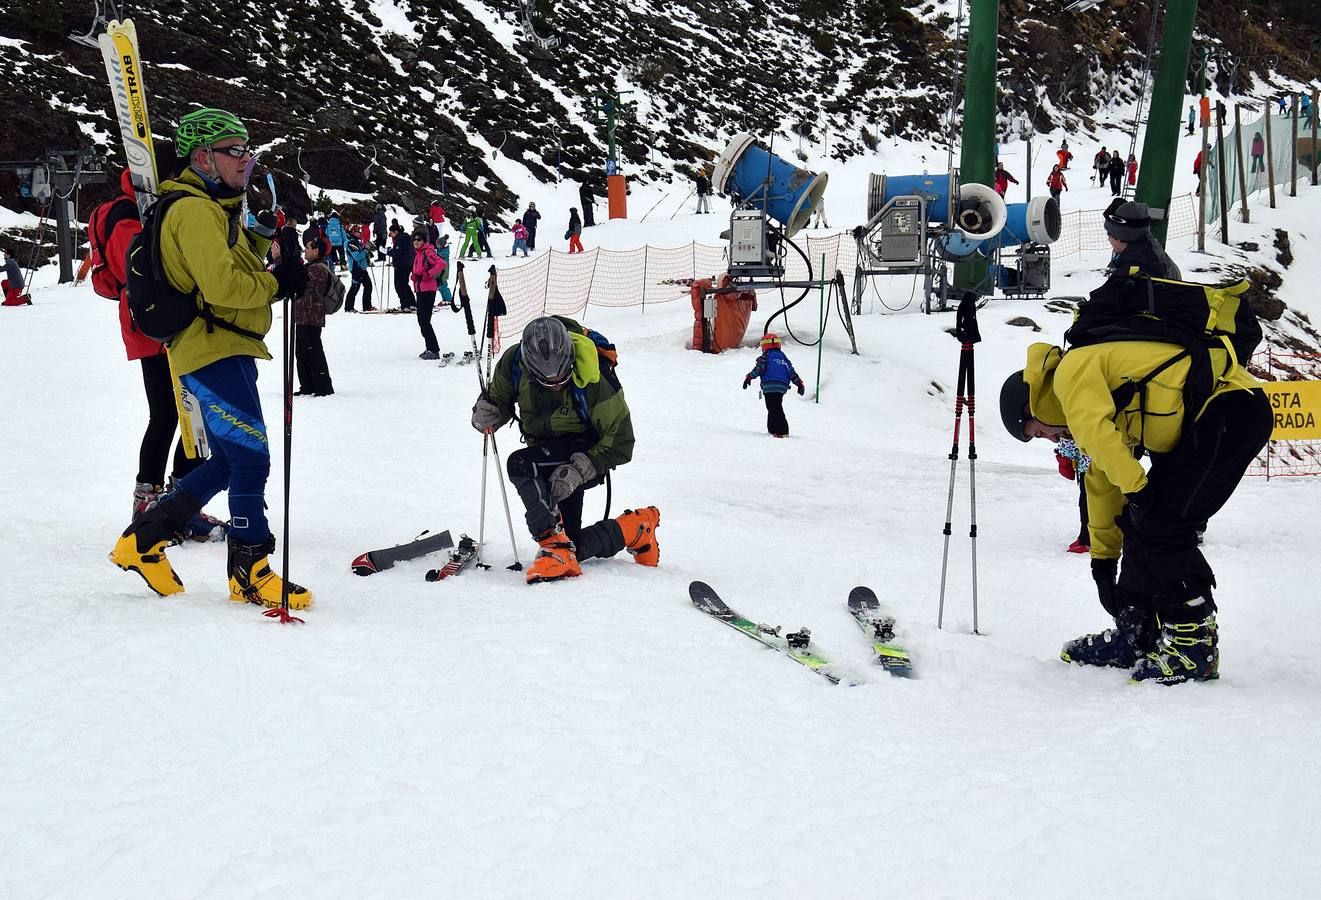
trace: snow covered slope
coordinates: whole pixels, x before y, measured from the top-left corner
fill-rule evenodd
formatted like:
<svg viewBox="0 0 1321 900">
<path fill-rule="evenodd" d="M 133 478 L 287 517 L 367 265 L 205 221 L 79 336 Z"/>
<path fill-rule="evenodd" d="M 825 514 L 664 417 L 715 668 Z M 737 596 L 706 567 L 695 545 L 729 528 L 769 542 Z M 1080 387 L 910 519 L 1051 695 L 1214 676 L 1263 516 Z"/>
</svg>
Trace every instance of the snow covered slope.
<svg viewBox="0 0 1321 900">
<path fill-rule="evenodd" d="M 425 559 L 364 580 L 349 574 L 351 557 L 431 528 L 476 533 L 482 443 L 466 422 L 477 389 L 472 369 L 421 363 L 416 325 L 405 317 L 335 315 L 324 333 L 337 395 L 296 401 L 290 575 L 317 594 L 305 626 L 284 628 L 226 599 L 222 545 L 171 550 L 187 592 L 165 601 L 104 559 L 127 516 L 144 408 L 137 369 L 123 360 L 114 306 L 83 289 L 39 289 L 35 304 L 0 316 L 4 600 L 0 608 L 0 859 L 0 896 L 722 897 L 1041 896 L 1100 891 L 1111 895 L 1306 896 L 1319 878 L 1321 687 L 1312 637 L 1321 627 L 1311 572 L 1321 480 L 1249 478 L 1211 526 L 1206 549 L 1220 580 L 1223 676 L 1219 683 L 1168 688 L 1127 686 L 1125 672 L 1070 669 L 1056 658 L 1063 640 L 1104 625 L 1084 559 L 1063 552 L 1077 525 L 1074 487 L 1059 480 L 1048 448 L 1012 441 L 997 423 L 993 397 L 1032 339 L 1058 339 L 1068 320 L 1033 303 L 994 301 L 980 313 L 978 474 L 981 637 L 970 635 L 966 468 L 960 465 L 946 630 L 935 629 L 956 353 L 948 316 L 871 314 L 857 318 L 858 357 L 833 322 L 822 355 L 820 404 L 789 396 L 790 441 L 770 440 L 755 392 L 737 389 L 755 350 L 705 356 L 682 349 L 692 330 L 687 301 L 622 310 L 589 309 L 586 321 L 616 341 L 638 441 L 635 460 L 614 475 L 614 510 L 651 503 L 661 508 L 661 567 L 645 570 L 626 557 L 586 563 L 581 579 L 531 588 L 501 566 L 513 559 L 493 484 L 486 528 L 496 568 L 429 585 Z M 755 620 L 811 629 L 818 643 L 868 682 L 837 688 L 693 611 L 685 588 L 700 577 Z M 869 583 L 896 608 L 919 675 L 905 682 L 881 674 L 844 606 L 852 586 Z M 1291 306 L 1316 315 L 1315 191 L 1239 230 L 1268 248 L 1272 227 L 1289 228 L 1298 258 L 1281 293 Z M 713 241 L 723 216 L 661 218 L 654 224 L 611 223 L 587 231 L 589 247 Z M 832 171 L 831 217 L 852 226 L 863 203 L 863 171 Z M 1104 260 L 1089 255 L 1056 261 L 1060 293 L 1084 293 Z M 262 363 L 260 388 L 279 461 L 279 365 Z M 463 350 L 461 316 L 438 314 L 443 349 Z M 816 353 L 786 344 L 808 384 L 816 382 Z M 269 496 L 272 522 L 281 521 L 278 461 Z M 1170 249 L 1186 272 L 1198 267 L 1186 241 Z M 1105 191 L 1078 189 L 1073 201 L 1101 207 Z M 810 334 L 815 312 L 794 310 L 793 329 Z M 908 284 L 880 286 L 890 305 L 902 304 Z M 1004 324 L 1019 314 L 1034 319 L 1042 334 Z M 586 498 L 589 519 L 605 504 L 599 489 Z M 521 556 L 533 553 L 514 510 Z"/>
</svg>

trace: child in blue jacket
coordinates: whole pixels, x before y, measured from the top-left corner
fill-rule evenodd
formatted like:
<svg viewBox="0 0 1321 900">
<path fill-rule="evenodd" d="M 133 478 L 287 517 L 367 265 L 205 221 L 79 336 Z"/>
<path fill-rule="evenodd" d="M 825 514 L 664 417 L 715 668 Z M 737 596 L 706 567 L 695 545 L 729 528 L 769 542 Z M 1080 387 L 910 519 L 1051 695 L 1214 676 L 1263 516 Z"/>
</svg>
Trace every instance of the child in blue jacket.
<svg viewBox="0 0 1321 900">
<path fill-rule="evenodd" d="M 745 376 L 742 389 L 747 389 L 754 377 L 761 378 L 761 391 L 767 410 L 767 428 L 769 433 L 778 438 L 787 438 L 789 434 L 788 424 L 783 410 L 783 396 L 788 390 L 791 383 L 796 386 L 800 397 L 805 393 L 805 386 L 787 357 L 781 350 L 781 342 L 777 335 L 768 332 L 760 340 L 761 353 L 752 371 Z"/>
</svg>

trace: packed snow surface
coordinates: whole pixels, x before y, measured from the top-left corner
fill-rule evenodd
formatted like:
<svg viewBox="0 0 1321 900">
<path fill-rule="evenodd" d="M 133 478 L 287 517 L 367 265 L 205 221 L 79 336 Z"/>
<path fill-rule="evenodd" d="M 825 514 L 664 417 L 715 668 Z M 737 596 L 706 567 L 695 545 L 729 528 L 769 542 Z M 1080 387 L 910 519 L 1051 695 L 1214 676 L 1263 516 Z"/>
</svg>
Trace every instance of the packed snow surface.
<svg viewBox="0 0 1321 900">
<path fill-rule="evenodd" d="M 1222 680 L 1172 688 L 1128 685 L 1126 671 L 1071 668 L 1057 658 L 1064 640 L 1105 626 L 1085 560 L 1063 552 L 1077 530 L 1076 487 L 1059 479 L 1049 445 L 1016 443 L 999 426 L 995 397 L 1032 340 L 1058 340 L 1069 319 L 1034 302 L 994 301 L 980 312 L 977 490 L 980 636 L 972 634 L 967 461 L 959 459 L 945 630 L 936 627 L 957 350 L 950 315 L 878 314 L 856 318 L 858 356 L 832 315 L 821 359 L 821 399 L 787 397 L 792 439 L 769 439 L 756 390 L 738 390 L 755 349 L 705 356 L 687 350 L 692 318 L 686 299 L 642 309 L 587 310 L 586 321 L 616 341 L 638 441 L 633 462 L 614 473 L 612 515 L 637 504 L 660 507 L 661 567 L 645 569 L 626 556 L 586 563 L 580 579 L 530 587 L 506 567 L 513 559 L 492 465 L 485 516 L 491 569 L 427 584 L 436 556 L 363 580 L 348 571 L 352 557 L 432 529 L 477 534 L 483 442 L 467 423 L 477 386 L 473 368 L 423 363 L 415 323 L 405 316 L 333 316 L 324 334 L 336 395 L 295 401 L 290 576 L 317 596 L 303 626 L 283 626 L 227 599 L 223 544 L 171 549 L 187 592 L 164 600 L 105 559 L 127 519 L 145 408 L 137 365 L 125 363 L 114 305 L 81 288 L 54 288 L 47 269 L 29 308 L 0 310 L 4 604 L 1 608 L 0 897 L 461 897 L 1052 896 L 1102 885 L 1107 895 L 1302 896 L 1320 879 L 1321 691 L 1314 558 L 1321 480 L 1248 478 L 1210 528 L 1205 549 L 1219 577 Z M 732 606 L 759 622 L 811 627 L 817 645 L 866 681 L 838 687 L 694 611 L 686 593 L 691 579 L 708 580 Z M 893 680 L 877 669 L 844 601 L 854 584 L 872 585 L 897 616 L 918 677 Z M 586 231 L 588 247 L 715 243 L 726 218 L 675 212 L 680 190 L 646 224 L 610 223 Z M 1287 302 L 1304 310 L 1321 268 L 1307 242 L 1316 197 L 1301 194 L 1239 232 L 1268 248 L 1274 225 L 1291 228 L 1297 258 Z M 283 543 L 279 362 L 258 365 L 275 466 L 268 492 L 271 521 Z M 862 221 L 867 167 L 832 171 L 829 214 L 838 229 Z M 1085 293 L 1105 259 L 1087 255 L 1056 261 L 1057 293 Z M 547 214 L 542 242 L 556 245 L 571 186 L 531 196 Z M 811 389 L 817 382 L 817 352 L 786 339 L 786 350 Z M 469 347 L 460 316 L 439 312 L 442 350 Z M 816 294 L 789 314 L 794 332 L 807 339 L 817 319 Z M 1188 276 L 1203 262 L 1186 238 L 1170 248 Z M 1071 204 L 1104 207 L 1108 191 L 1075 188 Z M 904 278 L 878 288 L 897 307 L 911 288 Z M 534 552 L 512 496 L 520 559 Z M 757 333 L 779 298 L 767 293 L 749 331 Z M 520 447 L 516 430 L 502 430 L 501 457 Z M 587 496 L 588 521 L 604 508 L 604 490 Z M 660 197 L 637 191 L 635 215 Z M 1043 332 L 1005 324 L 1024 314 Z"/>
</svg>

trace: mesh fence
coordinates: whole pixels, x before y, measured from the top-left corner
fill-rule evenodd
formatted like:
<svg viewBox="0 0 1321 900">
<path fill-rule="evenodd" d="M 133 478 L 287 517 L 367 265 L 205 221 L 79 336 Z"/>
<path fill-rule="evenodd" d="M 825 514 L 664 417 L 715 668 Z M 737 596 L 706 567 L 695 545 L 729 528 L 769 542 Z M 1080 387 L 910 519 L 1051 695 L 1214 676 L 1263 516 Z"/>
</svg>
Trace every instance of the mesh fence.
<svg viewBox="0 0 1321 900">
<path fill-rule="evenodd" d="M 595 249 L 571 254 L 552 249 L 522 265 L 500 270 L 500 286 L 509 312 L 500 325 L 503 335 L 518 335 L 530 320 L 549 313 L 581 318 L 589 305 L 607 308 L 641 307 L 687 297 L 692 280 L 716 276 L 727 269 L 727 247 L 694 243 L 672 248 L 647 246 L 630 250 Z M 1110 249 L 1103 228 L 1103 209 L 1070 211 L 1062 215 L 1061 237 L 1051 247 L 1055 256 Z M 803 249 L 811 263 L 813 277 L 830 277 L 837 270 L 851 277 L 857 265 L 857 244 L 850 233 L 807 238 Z M 1197 212 L 1196 197 L 1190 194 L 1171 199 L 1167 239 L 1196 234 Z M 808 277 L 807 262 L 798 253 L 790 252 L 786 260 L 786 279 L 802 281 Z"/>
<path fill-rule="evenodd" d="M 1268 443 L 1246 474 L 1255 476 L 1272 477 L 1321 475 L 1321 440 L 1273 440 Z M 1269 348 L 1253 357 L 1250 368 L 1253 375 L 1264 381 L 1279 382 L 1321 380 L 1321 354 L 1290 354 L 1277 352 Z"/>
<path fill-rule="evenodd" d="M 1225 188 L 1225 201 L 1231 212 L 1242 196 L 1238 175 L 1239 153 L 1243 156 L 1245 186 L 1248 196 L 1268 189 L 1272 173 L 1277 186 L 1287 185 L 1293 177 L 1310 180 L 1315 151 L 1313 142 L 1314 106 L 1289 108 L 1284 115 L 1254 111 L 1251 121 L 1241 120 L 1239 129 L 1230 128 L 1225 131 L 1223 145 Z M 1219 182 L 1221 161 L 1216 132 L 1213 128 L 1208 137 L 1210 148 L 1206 156 L 1207 222 L 1211 222 L 1220 216 Z"/>
</svg>

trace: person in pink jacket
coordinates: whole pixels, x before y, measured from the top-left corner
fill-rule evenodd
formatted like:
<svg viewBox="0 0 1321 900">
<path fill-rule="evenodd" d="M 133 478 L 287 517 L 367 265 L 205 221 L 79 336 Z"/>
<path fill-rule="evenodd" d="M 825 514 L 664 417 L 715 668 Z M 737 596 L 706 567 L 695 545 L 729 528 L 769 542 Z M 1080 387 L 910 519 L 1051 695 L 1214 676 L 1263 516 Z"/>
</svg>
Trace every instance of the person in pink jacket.
<svg viewBox="0 0 1321 900">
<path fill-rule="evenodd" d="M 431 321 L 440 276 L 447 266 L 432 244 L 428 243 L 425 231 L 418 229 L 413 232 L 413 263 L 411 275 L 412 284 L 416 297 L 416 311 L 419 328 L 425 343 L 425 348 L 418 358 L 429 360 L 440 359 L 439 345 Z"/>
<path fill-rule="evenodd" d="M 516 256 L 519 250 L 522 249 L 524 258 L 528 256 L 528 229 L 519 221 L 516 220 L 512 228 L 512 233 L 514 240 L 511 256 Z"/>
</svg>

